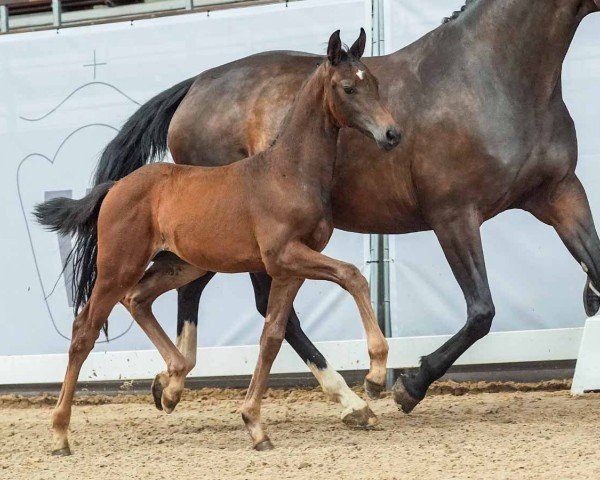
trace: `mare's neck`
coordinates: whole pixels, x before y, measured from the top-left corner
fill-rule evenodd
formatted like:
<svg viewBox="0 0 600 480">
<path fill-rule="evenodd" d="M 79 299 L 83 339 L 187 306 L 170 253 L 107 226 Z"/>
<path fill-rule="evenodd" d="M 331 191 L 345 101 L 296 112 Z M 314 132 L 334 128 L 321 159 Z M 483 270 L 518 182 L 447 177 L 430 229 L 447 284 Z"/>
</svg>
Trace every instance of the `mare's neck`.
<svg viewBox="0 0 600 480">
<path fill-rule="evenodd" d="M 511 78 L 523 88 L 541 99 L 549 98 L 560 85 L 562 65 L 576 31 L 581 21 L 590 11 L 588 3 L 582 0 L 505 0 L 501 1 L 487 0 L 481 0 L 471 5 L 473 12 L 464 11 L 464 19 L 459 18 L 458 22 L 464 22 L 471 31 L 469 36 L 476 49 L 479 42 L 488 46 L 485 50 L 493 57 L 491 61 L 499 68 L 503 69 L 505 78 Z"/>
<path fill-rule="evenodd" d="M 475 0 L 455 19 L 433 31 L 429 45 L 430 55 L 455 56 L 458 52 L 465 57 L 462 63 L 459 58 L 454 63 L 459 68 L 471 68 L 484 71 L 490 81 L 497 85 L 499 90 L 508 85 L 513 96 L 519 92 L 525 97 L 543 100 L 551 97 L 560 85 L 562 65 L 576 31 L 583 18 L 597 9 L 592 0 Z M 403 55 L 401 50 L 396 55 Z"/>
<path fill-rule="evenodd" d="M 277 169 L 296 177 L 305 185 L 315 184 L 325 194 L 330 191 L 335 163 L 337 142 L 339 129 L 333 122 L 325 101 L 325 87 L 324 82 L 326 81 L 325 66 L 321 64 L 306 82 L 299 92 L 272 152 L 276 155 Z"/>
</svg>

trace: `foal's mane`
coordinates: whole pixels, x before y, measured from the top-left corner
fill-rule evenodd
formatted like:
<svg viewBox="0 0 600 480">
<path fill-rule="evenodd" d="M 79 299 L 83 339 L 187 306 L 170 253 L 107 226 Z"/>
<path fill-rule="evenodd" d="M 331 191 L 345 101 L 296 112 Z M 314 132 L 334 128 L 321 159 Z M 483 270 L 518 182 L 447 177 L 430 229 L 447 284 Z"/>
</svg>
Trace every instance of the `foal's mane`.
<svg viewBox="0 0 600 480">
<path fill-rule="evenodd" d="M 476 1 L 474 0 L 466 0 L 466 3 L 462 6 L 460 10 L 454 11 L 451 16 L 447 17 L 445 17 L 442 21 L 443 24 L 448 23 L 458 18 L 462 12 L 466 10 L 470 4 L 474 3 Z"/>
</svg>

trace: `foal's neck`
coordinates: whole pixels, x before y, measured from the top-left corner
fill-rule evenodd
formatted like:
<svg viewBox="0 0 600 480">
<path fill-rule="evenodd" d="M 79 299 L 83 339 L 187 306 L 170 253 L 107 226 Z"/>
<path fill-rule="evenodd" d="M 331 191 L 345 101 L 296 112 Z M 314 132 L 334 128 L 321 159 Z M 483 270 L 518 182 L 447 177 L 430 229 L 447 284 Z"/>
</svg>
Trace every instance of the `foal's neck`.
<svg viewBox="0 0 600 480">
<path fill-rule="evenodd" d="M 319 187 L 323 194 L 328 195 L 332 184 L 336 155 L 336 150 L 339 128 L 334 123 L 325 102 L 325 83 L 327 79 L 324 65 L 320 65 L 306 82 L 299 92 L 280 134 L 272 151 L 276 156 L 277 170 L 295 176 L 306 186 L 313 185 Z"/>
</svg>

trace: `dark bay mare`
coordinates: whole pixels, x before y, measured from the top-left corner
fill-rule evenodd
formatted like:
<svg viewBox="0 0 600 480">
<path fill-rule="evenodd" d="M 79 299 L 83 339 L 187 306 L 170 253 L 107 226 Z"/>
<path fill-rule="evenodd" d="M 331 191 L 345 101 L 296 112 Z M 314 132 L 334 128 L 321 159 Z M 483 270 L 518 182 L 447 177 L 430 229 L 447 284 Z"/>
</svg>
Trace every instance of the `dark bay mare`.
<svg viewBox="0 0 600 480">
<path fill-rule="evenodd" d="M 402 376 L 395 385 L 395 399 L 407 413 L 424 397 L 431 382 L 442 376 L 461 354 L 489 332 L 495 311 L 488 283 L 479 229 L 483 222 L 508 209 L 521 208 L 555 228 L 563 243 L 588 274 L 583 301 L 587 314 L 597 313 L 600 303 L 592 284 L 600 286 L 600 244 L 585 193 L 576 175 L 577 143 L 574 125 L 561 95 L 561 65 L 582 18 L 600 9 L 600 0 L 473 0 L 446 22 L 414 43 L 390 55 L 364 60 L 381 82 L 381 95 L 404 130 L 405 142 L 393 152 L 383 153 L 359 134 L 347 130 L 340 135 L 332 198 L 335 227 L 356 232 L 398 234 L 433 229 L 468 304 L 466 326 L 437 350 L 423 358 L 418 372 Z M 163 92 L 139 108 L 104 151 L 96 175 L 96 183 L 119 179 L 149 161 L 163 157 L 168 144 L 175 162 L 196 165 L 223 165 L 263 150 L 273 141 L 301 83 L 314 69 L 316 56 L 293 52 L 271 52 L 245 58 L 205 72 Z M 302 332 L 296 314 L 291 312 L 285 338 L 311 368 L 327 392 L 348 388 L 341 381 L 330 382 L 328 363 Z M 209 275 L 179 290 L 178 341 L 181 348 L 194 349 L 198 302 Z M 264 316 L 271 282 L 266 275 L 252 274 L 258 309 Z"/>
<path fill-rule="evenodd" d="M 400 142 L 399 128 L 380 100 L 377 81 L 360 61 L 367 40 L 364 30 L 349 51 L 343 51 L 338 29 L 330 38 L 327 57 L 302 84 L 280 135 L 271 147 L 239 162 L 220 167 L 204 168 L 166 163 L 147 165 L 120 180 L 101 183 L 81 200 L 57 198 L 36 206 L 35 213 L 41 224 L 64 234 L 78 234 L 75 250 L 75 264 L 92 265 L 91 276 L 80 276 L 78 288 L 92 293 L 75 319 L 66 375 L 53 416 L 56 454 L 70 454 L 68 439 L 71 406 L 78 375 L 113 307 L 121 301 L 151 340 L 167 364 L 168 371 L 159 377 L 162 408 L 171 413 L 181 398 L 185 377 L 192 367 L 162 329 L 152 312 L 152 304 L 159 295 L 206 275 L 208 271 L 227 272 L 267 272 L 272 281 L 257 363 L 241 412 L 256 450 L 273 448 L 260 423 L 261 400 L 266 390 L 270 368 L 282 344 L 293 301 L 305 278 L 333 281 L 348 291 L 355 300 L 366 334 L 371 367 L 365 382 L 382 387 L 385 379 L 388 348 L 370 303 L 368 283 L 356 266 L 330 258 L 321 253 L 333 233 L 331 194 L 340 128 L 352 127 L 374 140 L 378 147 L 388 152 Z M 376 423 L 376 417 L 365 402 L 349 405 L 344 420 L 353 426 L 368 428 Z"/>
</svg>

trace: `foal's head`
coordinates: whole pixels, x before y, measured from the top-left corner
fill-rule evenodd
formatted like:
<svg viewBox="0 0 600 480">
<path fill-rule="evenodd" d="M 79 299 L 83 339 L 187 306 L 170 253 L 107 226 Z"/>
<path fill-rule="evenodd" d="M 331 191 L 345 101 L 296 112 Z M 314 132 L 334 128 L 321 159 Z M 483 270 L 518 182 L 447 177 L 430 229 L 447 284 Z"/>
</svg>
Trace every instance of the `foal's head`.
<svg viewBox="0 0 600 480">
<path fill-rule="evenodd" d="M 381 149 L 390 150 L 400 143 L 401 134 L 398 126 L 387 109 L 381 104 L 377 80 L 360 60 L 365 50 L 366 38 L 365 30 L 361 28 L 360 36 L 348 51 L 343 48 L 338 30 L 331 35 L 328 46 L 327 55 L 327 61 L 324 67 L 326 79 L 325 94 L 326 106 L 337 125 L 341 127 L 352 127 L 373 138 Z"/>
</svg>

